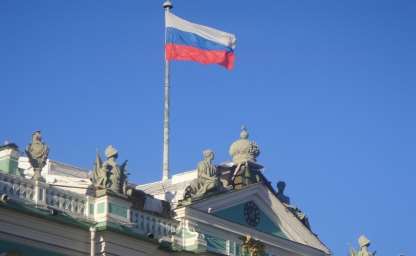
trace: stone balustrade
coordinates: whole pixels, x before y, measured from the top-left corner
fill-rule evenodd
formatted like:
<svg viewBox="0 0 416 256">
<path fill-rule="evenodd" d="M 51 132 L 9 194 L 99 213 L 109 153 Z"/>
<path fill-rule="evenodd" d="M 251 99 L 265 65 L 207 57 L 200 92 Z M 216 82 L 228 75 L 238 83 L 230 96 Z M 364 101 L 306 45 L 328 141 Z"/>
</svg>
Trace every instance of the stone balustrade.
<svg viewBox="0 0 416 256">
<path fill-rule="evenodd" d="M 6 195 L 11 199 L 22 202 L 26 204 L 32 204 L 39 207 L 45 207 L 62 211 L 70 215 L 82 216 L 86 216 L 85 210 L 86 206 L 86 196 L 63 190 L 42 182 L 26 179 L 22 177 L 0 173 L 0 193 Z"/>
<path fill-rule="evenodd" d="M 18 176 L 11 175 L 0 173 L 0 193 L 7 195 L 11 199 L 22 201 L 35 203 L 36 199 L 35 194 L 35 181 L 25 179 Z"/>
<path fill-rule="evenodd" d="M 138 210 L 128 206 L 124 208 L 116 205 L 122 203 L 119 199 L 115 201 L 111 198 L 105 199 L 107 200 L 100 203 L 100 199 L 68 191 L 43 182 L 35 181 L 18 176 L 7 174 L 0 172 L 0 193 L 15 201 L 38 208 L 51 209 L 63 212 L 78 219 L 83 219 L 98 222 L 111 220 L 130 227 L 132 231 L 145 235 L 151 235 L 155 238 L 170 237 L 174 234 L 178 225 L 177 221 L 173 219 L 162 217 L 156 214 Z M 116 207 L 124 210 L 125 216 L 113 212 Z M 126 205 L 131 205 L 127 200 Z M 108 218 L 99 216 L 111 216 Z M 115 216 L 119 218 L 111 218 Z"/>
<path fill-rule="evenodd" d="M 165 237 L 169 237 L 175 233 L 178 225 L 177 221 L 170 219 L 163 218 L 155 215 L 140 211 L 136 210 L 132 210 L 131 215 L 131 222 L 134 223 L 134 228 L 138 233 L 145 234 L 152 234 L 156 238 Z"/>
<path fill-rule="evenodd" d="M 48 206 L 54 207 L 70 214 L 82 216 L 86 215 L 85 208 L 86 210 L 86 197 L 72 192 L 64 191 L 60 189 L 53 187 L 41 187 L 42 194 L 45 193 L 46 197 L 45 201 Z M 44 192 L 46 189 L 46 193 Z"/>
</svg>

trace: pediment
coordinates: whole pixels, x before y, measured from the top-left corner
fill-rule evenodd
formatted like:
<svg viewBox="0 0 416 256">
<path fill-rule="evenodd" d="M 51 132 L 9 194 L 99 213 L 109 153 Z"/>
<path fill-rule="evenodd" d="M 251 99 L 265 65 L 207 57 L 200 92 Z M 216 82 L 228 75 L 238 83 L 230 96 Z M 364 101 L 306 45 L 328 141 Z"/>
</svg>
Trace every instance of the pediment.
<svg viewBox="0 0 416 256">
<path fill-rule="evenodd" d="M 310 246 L 323 251 L 328 251 L 328 248 L 301 222 L 294 215 L 264 184 L 258 183 L 246 187 L 242 189 L 227 192 L 211 196 L 207 198 L 193 202 L 189 207 L 200 212 L 204 212 L 216 217 L 241 226 L 245 230 L 249 228 L 275 237 L 290 240 L 294 242 Z"/>
<path fill-rule="evenodd" d="M 278 221 L 276 221 L 276 217 L 274 215 L 271 219 L 255 202 L 250 200 L 236 205 L 213 212 L 212 214 L 216 216 L 238 224 L 249 227 L 268 234 L 281 237 L 286 238 L 286 236 L 283 232 L 279 225 Z"/>
</svg>

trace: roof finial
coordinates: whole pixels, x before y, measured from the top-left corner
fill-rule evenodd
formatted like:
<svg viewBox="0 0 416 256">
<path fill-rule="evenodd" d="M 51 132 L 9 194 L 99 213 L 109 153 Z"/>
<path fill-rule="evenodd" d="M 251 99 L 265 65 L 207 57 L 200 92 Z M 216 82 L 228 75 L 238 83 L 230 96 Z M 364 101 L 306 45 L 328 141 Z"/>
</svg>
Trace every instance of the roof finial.
<svg viewBox="0 0 416 256">
<path fill-rule="evenodd" d="M 171 1 L 170 0 L 166 0 L 163 4 L 163 8 L 166 9 L 172 9 L 173 7 L 173 5 Z"/>
<path fill-rule="evenodd" d="M 248 139 L 249 135 L 248 131 L 245 125 L 242 125 L 241 128 L 240 138 L 243 139 Z"/>
</svg>

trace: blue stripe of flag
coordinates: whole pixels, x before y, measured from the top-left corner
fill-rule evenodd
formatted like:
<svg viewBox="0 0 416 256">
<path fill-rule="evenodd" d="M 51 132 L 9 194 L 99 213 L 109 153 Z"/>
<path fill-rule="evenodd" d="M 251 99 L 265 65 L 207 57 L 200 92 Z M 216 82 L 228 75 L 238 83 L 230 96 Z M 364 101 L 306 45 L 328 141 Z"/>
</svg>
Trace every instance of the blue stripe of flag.
<svg viewBox="0 0 416 256">
<path fill-rule="evenodd" d="M 187 32 L 171 27 L 166 27 L 166 37 L 167 43 L 170 43 L 180 45 L 185 45 L 205 50 L 213 50 L 228 51 L 226 52 L 232 51 L 232 48 L 223 45 L 204 38 L 198 35 L 193 33 Z"/>
</svg>

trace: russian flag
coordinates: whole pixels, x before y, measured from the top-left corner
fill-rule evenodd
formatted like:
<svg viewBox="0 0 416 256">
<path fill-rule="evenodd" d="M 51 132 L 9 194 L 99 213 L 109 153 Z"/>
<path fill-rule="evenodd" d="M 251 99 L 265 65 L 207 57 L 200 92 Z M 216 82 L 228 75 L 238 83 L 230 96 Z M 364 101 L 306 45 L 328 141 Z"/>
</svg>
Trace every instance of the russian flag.
<svg viewBox="0 0 416 256">
<path fill-rule="evenodd" d="M 176 16 L 170 12 L 166 12 L 165 20 L 166 28 L 166 33 L 165 56 L 167 60 L 183 60 L 194 61 L 205 64 L 219 64 L 228 69 L 232 69 L 234 64 L 234 52 L 236 40 L 234 35 L 208 27 L 190 22 Z"/>
</svg>

